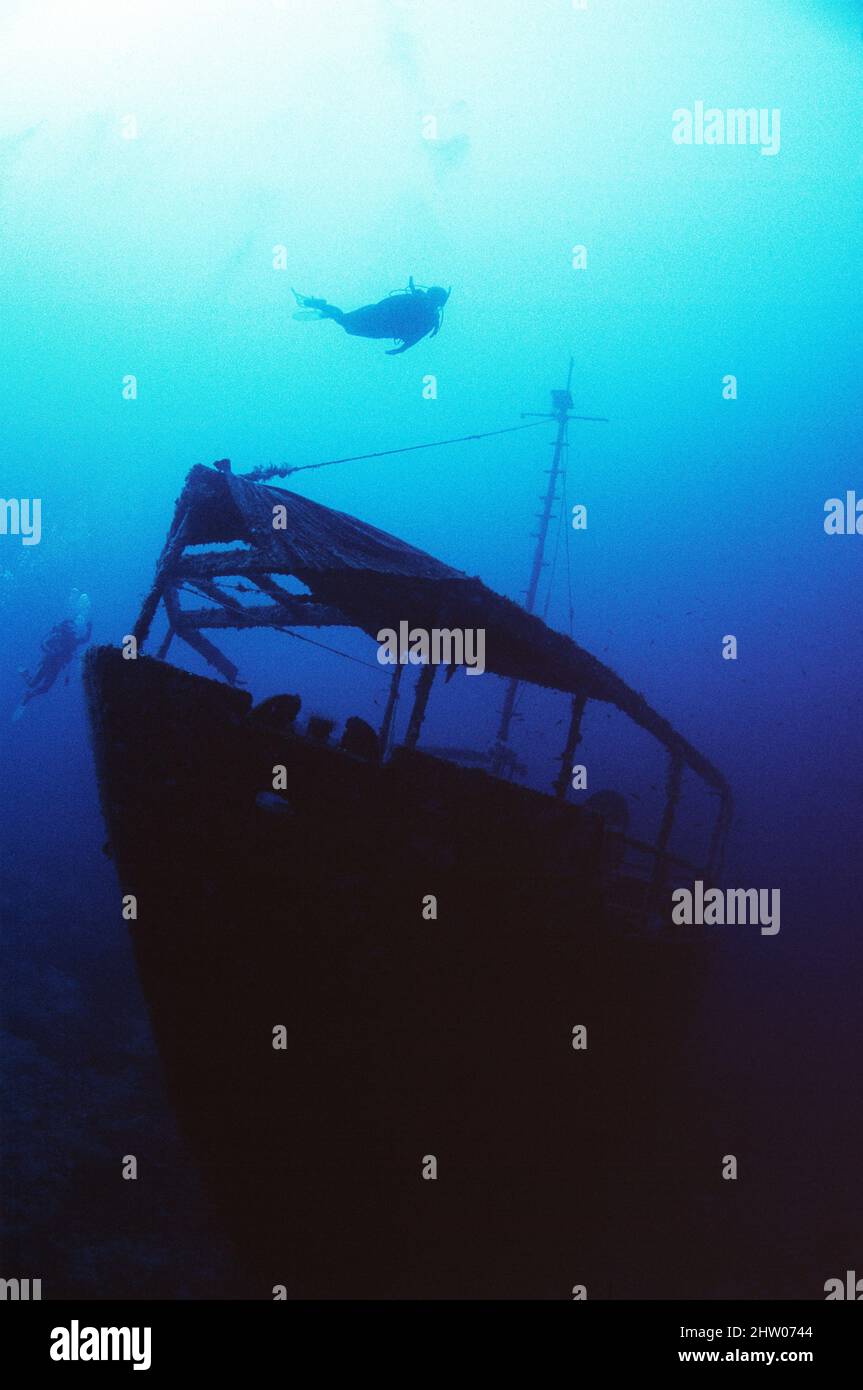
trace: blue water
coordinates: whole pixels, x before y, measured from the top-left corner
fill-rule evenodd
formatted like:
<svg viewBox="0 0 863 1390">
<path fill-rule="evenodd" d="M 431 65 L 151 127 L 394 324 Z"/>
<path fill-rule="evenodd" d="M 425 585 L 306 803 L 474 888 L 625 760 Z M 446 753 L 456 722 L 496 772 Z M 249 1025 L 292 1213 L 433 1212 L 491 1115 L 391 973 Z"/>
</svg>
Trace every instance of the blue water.
<svg viewBox="0 0 863 1390">
<path fill-rule="evenodd" d="M 545 411 L 573 356 L 575 411 L 610 421 L 571 425 L 566 502 L 588 505 L 588 530 L 569 535 L 575 638 L 615 668 L 726 774 L 736 798 L 726 881 L 782 889 L 781 935 L 728 927 L 702 1041 L 725 1111 L 722 1144 L 762 1154 L 772 1175 L 752 1201 L 751 1243 L 775 1253 L 740 1293 L 814 1297 L 859 1246 L 859 986 L 863 535 L 826 536 L 824 501 L 862 487 L 860 410 L 861 7 L 855 3 L 740 3 L 732 8 L 591 0 L 586 12 L 562 0 L 377 0 L 5 4 L 0 15 L 1 494 L 42 499 L 41 543 L 0 535 L 0 748 L 6 804 L 1 841 L 8 1142 L 3 1179 L 12 1220 L 3 1268 L 46 1280 L 46 1296 L 207 1296 L 231 1290 L 230 1260 L 213 1235 L 167 1108 L 103 842 L 78 669 L 12 723 L 22 678 L 76 586 L 91 596 L 95 642 L 119 642 L 136 618 L 188 467 L 228 456 L 238 473 L 271 462 L 297 465 L 518 425 L 522 411 Z M 509 436 L 298 474 L 287 486 L 393 533 L 516 599 L 526 586 L 552 424 Z M 256 695 L 301 688 L 308 709 L 380 717 L 385 676 L 277 635 L 229 635 L 222 644 Z M 353 309 L 407 283 L 453 285 L 441 334 L 397 358 L 329 323 L 295 323 L 291 287 Z M 595 781 L 627 792 L 636 834 L 656 835 L 664 762 L 618 715 L 592 705 L 580 754 Z M 695 105 L 781 110 L 781 148 L 674 144 L 672 112 Z M 426 735 L 430 743 L 491 742 L 502 691 L 498 681 L 459 678 L 433 702 Z M 566 702 L 525 694 L 513 738 L 534 782 L 549 785 L 565 732 Z M 116 1176 L 122 1153 L 143 1152 L 160 1184 L 159 1210 Z M 568 629 L 564 551 L 538 605 L 553 626 Z M 344 632 L 321 637 L 374 664 L 374 644 Z M 703 832 L 705 811 L 694 796 L 677 835 Z M 705 1251 L 697 1292 L 721 1294 Z M 738 660 L 721 659 L 724 635 L 738 637 Z M 726 375 L 737 377 L 737 400 L 722 399 Z M 587 247 L 587 268 L 573 268 L 573 246 Z"/>
</svg>

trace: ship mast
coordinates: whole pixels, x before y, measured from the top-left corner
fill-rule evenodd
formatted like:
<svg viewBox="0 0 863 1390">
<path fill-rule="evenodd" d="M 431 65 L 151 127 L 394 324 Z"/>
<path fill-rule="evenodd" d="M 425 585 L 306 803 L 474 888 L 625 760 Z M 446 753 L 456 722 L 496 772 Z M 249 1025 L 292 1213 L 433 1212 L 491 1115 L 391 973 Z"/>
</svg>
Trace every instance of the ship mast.
<svg viewBox="0 0 863 1390">
<path fill-rule="evenodd" d="M 548 471 L 549 479 L 539 519 L 539 527 L 524 606 L 531 614 L 534 610 L 542 571 L 546 566 L 545 553 L 554 505 L 557 500 L 558 482 L 563 471 L 562 464 L 564 453 L 568 446 L 568 424 L 571 419 L 604 420 L 604 417 L 575 416 L 570 413 L 573 402 L 570 390 L 573 371 L 573 358 L 570 356 L 566 389 L 551 391 L 552 409 L 550 413 L 524 413 L 522 418 L 543 418 L 557 421 L 557 430 L 551 467 Z M 508 740 L 519 683 L 517 679 L 511 679 L 508 684 L 493 752 L 492 769 L 499 776 L 508 761 Z"/>
</svg>

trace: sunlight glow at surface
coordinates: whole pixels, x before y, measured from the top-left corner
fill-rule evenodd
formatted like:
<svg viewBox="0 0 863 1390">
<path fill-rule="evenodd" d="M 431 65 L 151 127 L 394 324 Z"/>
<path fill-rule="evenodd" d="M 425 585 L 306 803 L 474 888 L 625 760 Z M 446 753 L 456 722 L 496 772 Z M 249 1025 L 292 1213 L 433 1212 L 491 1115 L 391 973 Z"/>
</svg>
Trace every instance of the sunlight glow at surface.
<svg viewBox="0 0 863 1390">
<path fill-rule="evenodd" d="M 686 490 L 691 475 L 688 409 L 718 358 L 731 356 L 757 376 L 765 415 L 746 421 L 763 459 L 753 489 L 783 470 L 775 430 L 793 428 L 795 405 L 784 400 L 781 425 L 769 417 L 771 384 L 794 370 L 798 349 L 781 330 L 765 348 L 759 295 L 806 313 L 810 371 L 822 371 L 825 326 L 832 317 L 833 389 L 844 389 L 842 331 L 854 304 L 852 179 L 859 159 L 859 53 L 810 6 L 740 5 L 732 22 L 682 0 L 653 5 L 607 0 L 581 13 L 562 0 L 284 0 L 36 1 L 0 16 L 0 174 L 5 262 L 0 279 L 10 353 L 7 387 L 15 401 L 33 402 L 40 440 L 65 398 L 33 388 L 49 341 L 54 370 L 100 442 L 121 424 L 110 412 L 106 381 L 116 359 L 133 360 L 152 381 L 139 406 L 158 484 L 173 495 L 178 457 L 239 454 L 250 464 L 321 455 L 342 455 L 392 443 L 396 427 L 421 438 L 427 409 L 389 360 L 290 323 L 290 285 L 349 304 L 377 297 L 409 276 L 456 286 L 434 361 L 448 382 L 437 407 L 445 435 L 510 421 L 513 411 L 544 404 L 550 380 L 574 351 L 580 402 L 586 412 L 616 416 L 606 434 L 578 434 L 585 476 L 614 478 L 620 508 L 635 507 L 651 483 Z M 512 515 L 532 506 L 534 475 L 519 468 L 497 487 L 497 454 L 483 448 L 468 473 L 444 459 L 424 479 L 426 505 L 411 519 L 411 538 L 457 563 L 456 519 L 481 496 L 489 521 L 471 537 L 471 549 L 490 581 L 507 585 L 499 538 Z M 783 108 L 783 148 L 774 160 L 748 150 L 680 150 L 670 140 L 671 111 L 696 100 Z M 316 495 L 405 529 L 393 466 L 316 475 Z M 422 120 L 431 112 L 458 142 L 449 153 L 422 138 Z M 576 240 L 591 247 L 590 273 L 574 275 L 568 251 Z M 596 554 L 583 583 L 599 585 L 615 557 Z M 720 490 L 728 483 L 707 439 L 700 448 Z M 288 248 L 288 274 L 273 274 L 272 247 Z M 765 351 L 786 358 L 785 374 L 763 371 Z M 120 124 L 131 113 L 139 138 L 124 140 Z M 665 441 L 658 457 L 644 455 L 661 430 Z"/>
</svg>

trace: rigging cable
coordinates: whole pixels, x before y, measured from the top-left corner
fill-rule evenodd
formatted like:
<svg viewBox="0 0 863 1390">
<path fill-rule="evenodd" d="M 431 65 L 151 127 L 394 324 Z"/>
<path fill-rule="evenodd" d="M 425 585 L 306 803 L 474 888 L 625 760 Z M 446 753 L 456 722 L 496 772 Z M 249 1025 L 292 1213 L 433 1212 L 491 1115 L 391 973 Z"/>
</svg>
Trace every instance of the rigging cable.
<svg viewBox="0 0 863 1390">
<path fill-rule="evenodd" d="M 289 628 L 280 626 L 272 629 L 276 631 L 292 637 L 300 641 L 305 642 L 348 660 L 364 666 L 378 673 L 382 670 L 380 663 L 374 665 L 371 663 L 323 643 L 302 635 Z"/>
<path fill-rule="evenodd" d="M 445 446 L 462 442 L 470 442 L 498 436 L 537 427 L 545 422 L 546 416 L 527 424 L 421 444 L 379 451 L 363 455 L 350 456 L 304 465 L 292 466 L 286 464 L 278 466 L 262 466 L 240 476 L 249 481 L 262 482 L 274 477 L 286 477 L 298 472 L 318 469 L 337 464 L 370 459 Z M 600 420 L 605 417 L 570 416 L 571 419 L 592 420 Z"/>
<path fill-rule="evenodd" d="M 323 643 L 302 635 L 287 627 L 272 624 L 271 630 L 293 637 L 297 640 L 305 642 L 337 655 L 373 670 L 377 673 L 381 670 L 380 664 L 374 664 Z M 194 593 L 199 597 L 212 601 L 212 596 L 204 594 L 187 581 L 183 587 L 185 591 Z M 243 605 L 239 605 L 239 609 L 243 612 Z"/>
</svg>

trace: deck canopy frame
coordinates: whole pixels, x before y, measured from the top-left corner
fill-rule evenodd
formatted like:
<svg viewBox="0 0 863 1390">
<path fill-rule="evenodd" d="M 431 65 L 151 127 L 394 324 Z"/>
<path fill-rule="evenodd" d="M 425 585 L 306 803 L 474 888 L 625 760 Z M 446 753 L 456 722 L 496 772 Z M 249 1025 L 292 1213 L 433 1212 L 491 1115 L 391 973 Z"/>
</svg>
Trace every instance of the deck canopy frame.
<svg viewBox="0 0 863 1390">
<path fill-rule="evenodd" d="M 161 601 L 170 626 L 158 654 L 164 657 L 174 636 L 187 643 L 232 684 L 238 668 L 206 637 L 202 630 L 344 626 L 359 628 L 374 639 L 382 628 L 398 629 L 403 620 L 421 629 L 485 629 L 485 669 L 503 678 L 554 689 L 571 696 L 572 712 L 555 791 L 565 796 L 570 759 L 579 739 L 583 711 L 591 699 L 614 706 L 663 745 L 668 755 L 668 786 L 657 861 L 667 854 L 684 768 L 692 770 L 719 799 L 705 873 L 717 874 L 733 807 L 729 786 L 719 770 L 614 671 L 562 633 L 480 582 L 377 528 L 300 495 L 234 475 L 226 461 L 213 470 L 198 464 L 188 474 L 151 587 L 133 630 L 140 649 L 144 644 Z M 262 603 L 244 604 L 220 587 L 219 580 L 240 576 L 262 595 Z M 179 595 L 187 585 L 213 602 L 208 607 L 181 609 Z M 291 594 L 277 583 L 278 575 L 300 579 L 309 594 Z M 418 691 L 424 708 L 431 684 L 425 671 Z M 412 741 L 419 735 L 419 721 L 411 719 Z M 190 547 L 210 547 L 192 554 Z"/>
</svg>

